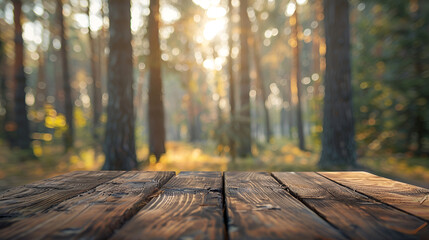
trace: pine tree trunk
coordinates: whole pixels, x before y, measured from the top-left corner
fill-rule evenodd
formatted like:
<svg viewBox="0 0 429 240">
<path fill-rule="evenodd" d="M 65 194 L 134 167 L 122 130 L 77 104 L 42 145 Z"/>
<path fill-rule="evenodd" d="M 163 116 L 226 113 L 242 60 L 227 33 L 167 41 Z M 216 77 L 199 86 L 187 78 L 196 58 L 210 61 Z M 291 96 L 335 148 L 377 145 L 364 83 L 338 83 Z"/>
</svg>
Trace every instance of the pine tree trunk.
<svg viewBox="0 0 429 240">
<path fill-rule="evenodd" d="M 264 111 L 265 123 L 265 135 L 267 144 L 270 141 L 271 137 L 271 129 L 270 122 L 269 111 L 265 103 L 266 99 L 267 101 L 267 96 L 264 84 L 263 83 L 263 77 L 262 70 L 260 62 L 260 58 L 259 47 L 260 45 L 258 37 L 255 32 L 253 35 L 252 47 L 253 45 L 253 55 L 254 65 L 256 69 L 256 83 L 259 94 L 259 98 Z"/>
<path fill-rule="evenodd" d="M 6 95 L 7 91 L 6 76 L 6 69 L 5 54 L 4 43 L 2 39 L 0 39 L 0 138 L 5 138 L 6 140 L 6 118 L 8 113 L 7 104 L 7 99 Z"/>
<path fill-rule="evenodd" d="M 240 114 L 238 126 L 240 141 L 238 152 L 239 156 L 243 157 L 247 156 L 251 154 L 251 127 L 250 104 L 250 99 L 249 95 L 250 89 L 249 62 L 249 49 L 248 42 L 250 30 L 250 23 L 247 12 L 248 4 L 248 0 L 240 0 L 240 43 L 241 47 L 240 54 L 240 59 L 241 63 L 240 70 L 240 97 L 241 103 L 240 110 Z"/>
<path fill-rule="evenodd" d="M 65 115 L 66 120 L 67 128 L 64 134 L 64 140 L 65 148 L 68 149 L 72 147 L 74 140 L 73 107 L 73 102 L 71 92 L 71 87 L 68 60 L 67 41 L 65 33 L 65 28 L 66 30 L 63 12 L 63 4 L 62 0 L 57 0 L 57 6 L 58 22 L 60 26 L 60 31 L 61 47 L 60 52 L 62 64 L 63 83 Z"/>
<path fill-rule="evenodd" d="M 88 36 L 90 52 L 90 60 L 92 80 L 93 85 L 92 86 L 92 98 L 93 122 L 92 133 L 94 138 L 98 140 L 97 132 L 96 130 L 98 126 L 101 113 L 101 102 L 99 99 L 101 96 L 101 83 L 99 73 L 100 73 L 97 68 L 97 64 L 99 61 L 99 56 L 96 52 L 95 44 L 94 40 L 92 36 L 92 31 L 90 27 L 90 11 L 91 1 L 87 0 L 88 8 L 87 6 L 88 26 Z"/>
<path fill-rule="evenodd" d="M 133 72 L 132 49 L 131 43 L 132 39 L 130 24 L 131 15 L 130 12 L 130 0 L 108 0 L 109 6 L 110 38 L 109 45 L 110 51 L 108 63 L 109 68 L 108 81 L 108 95 L 107 118 L 104 147 L 105 157 L 104 170 L 127 170 L 136 169 L 137 165 L 135 147 L 135 134 L 134 130 L 135 124 L 134 115 L 133 92 L 132 83 L 133 85 Z"/>
<path fill-rule="evenodd" d="M 228 16 L 229 21 L 228 24 L 228 32 L 229 36 L 228 41 L 229 50 L 227 68 L 229 80 L 229 93 L 230 115 L 230 126 L 232 130 L 231 132 L 235 134 L 236 128 L 236 120 L 235 87 L 235 79 L 233 67 L 234 64 L 232 56 L 233 41 L 232 37 L 233 33 L 232 10 L 233 12 L 232 0 L 228 0 L 228 9 L 229 7 Z M 233 161 L 235 160 L 236 152 L 236 144 L 233 138 L 234 137 L 230 137 L 230 141 L 229 145 L 230 149 L 230 154 Z"/>
<path fill-rule="evenodd" d="M 324 80 L 325 86 L 324 111 L 322 141 L 322 151 L 319 164 L 321 167 L 344 166 L 350 166 L 355 165 L 356 157 L 354 135 L 354 122 L 352 108 L 351 69 L 350 61 L 349 4 L 346 0 L 329 0 L 324 2 L 326 46 L 327 48 L 326 57 L 326 76 Z"/>
<path fill-rule="evenodd" d="M 423 50 L 423 44 L 421 40 L 417 38 L 419 31 L 423 31 L 421 24 L 419 27 L 414 27 L 413 31 L 415 32 L 414 36 L 416 36 L 414 43 L 414 59 L 413 57 L 414 65 L 415 75 L 417 79 L 424 79 L 423 75 L 425 70 L 424 67 L 424 57 L 422 56 Z M 417 106 L 418 111 L 416 115 L 415 122 L 415 129 L 417 137 L 417 148 L 415 152 L 417 156 L 421 156 L 423 152 L 424 142 L 424 136 L 427 130 L 425 124 L 426 123 L 424 115 L 421 114 L 425 111 L 425 106 Z M 419 0 L 417 1 L 418 7 L 416 12 L 412 16 L 414 22 L 419 22 L 422 18 L 421 10 L 424 8 L 423 3 L 425 1 Z M 414 24 L 413 26 L 418 26 L 418 24 Z M 420 90 L 415 89 L 417 93 Z M 425 99 L 428 99 L 427 95 Z M 425 96 L 420 96 L 423 98 Z"/>
<path fill-rule="evenodd" d="M 320 64 L 321 66 L 321 57 L 320 48 L 322 40 L 320 35 L 321 27 L 321 22 L 323 19 L 323 11 L 322 0 L 316 0 L 314 4 L 315 11 L 316 17 L 316 22 L 318 23 L 317 27 L 313 30 L 312 35 L 312 47 L 313 69 L 313 73 L 319 74 L 319 79 L 313 83 L 314 91 L 313 95 L 314 100 L 314 104 L 313 108 L 316 119 L 315 123 L 317 125 L 319 121 L 323 116 L 320 103 L 319 103 L 323 98 L 320 93 L 319 88 L 321 84 L 322 79 L 322 74 Z"/>
<path fill-rule="evenodd" d="M 14 97 L 15 105 L 15 115 L 14 115 L 16 126 L 16 138 L 14 142 L 18 148 L 29 150 L 31 149 L 30 144 L 30 132 L 29 121 L 27 117 L 27 108 L 25 100 L 26 92 L 25 94 L 26 82 L 26 78 L 24 70 L 24 48 L 22 34 L 23 33 L 22 28 L 21 19 L 22 9 L 22 4 L 21 0 L 13 0 L 14 10 L 15 39 L 15 76 L 14 74 L 15 82 L 15 93 Z"/>
<path fill-rule="evenodd" d="M 106 68 L 108 64 L 107 61 L 107 54 L 105 53 L 107 42 L 108 44 L 108 36 L 105 23 L 102 21 L 101 29 L 99 31 L 98 42 L 97 46 L 98 60 L 99 60 L 97 66 L 100 88 L 99 86 L 98 93 L 96 100 L 100 103 L 98 104 L 99 108 L 99 110 L 100 118 L 103 113 L 104 108 L 103 103 L 103 93 L 106 93 L 107 89 L 106 85 L 107 79 L 107 77 Z M 100 10 L 101 14 L 101 18 L 103 19 L 106 17 L 104 8 L 105 4 L 105 0 L 100 1 L 102 2 Z"/>
<path fill-rule="evenodd" d="M 187 103 L 188 111 L 188 133 L 189 141 L 191 142 L 195 142 L 197 141 L 196 130 L 196 113 L 194 103 L 195 99 L 194 94 L 192 88 L 190 84 L 189 83 L 187 87 L 188 97 L 188 105 Z M 192 82 L 192 77 L 189 69 L 186 74 L 189 81 L 188 83 Z"/>
<path fill-rule="evenodd" d="M 187 127 L 188 133 L 188 138 L 190 142 L 197 142 L 196 127 L 196 118 L 195 95 L 195 90 L 196 82 L 195 84 L 196 79 L 194 77 L 192 67 L 192 60 L 193 56 L 191 50 L 190 42 L 187 42 L 184 48 L 184 54 L 186 58 L 186 62 L 188 66 L 188 70 L 184 74 L 183 85 L 187 92 L 187 103 L 188 123 Z"/>
<path fill-rule="evenodd" d="M 38 54 L 39 54 L 38 65 L 38 75 L 36 89 L 35 102 L 34 106 L 36 110 L 44 109 L 43 108 L 43 107 L 46 102 L 46 80 L 45 63 L 44 54 L 43 50 L 39 47 Z"/>
<path fill-rule="evenodd" d="M 165 134 L 164 111 L 162 87 L 161 68 L 161 54 L 159 38 L 159 22 L 160 18 L 159 7 L 159 0 L 150 0 L 150 9 L 148 30 L 149 38 L 150 55 L 149 56 L 149 69 L 150 73 L 149 82 L 148 116 L 149 124 L 149 154 L 154 155 L 157 161 L 160 159 L 161 155 L 165 153 Z"/>
<path fill-rule="evenodd" d="M 300 150 L 306 150 L 305 145 L 305 138 L 303 128 L 302 110 L 301 97 L 301 74 L 300 63 L 301 65 L 300 58 L 300 41 L 298 37 L 298 29 L 299 24 L 298 19 L 298 5 L 296 5 L 296 9 L 292 17 L 292 24 L 294 20 L 294 23 L 292 27 L 293 34 L 296 44 L 293 48 L 293 68 L 296 87 L 296 101 L 297 126 L 299 145 Z"/>
</svg>

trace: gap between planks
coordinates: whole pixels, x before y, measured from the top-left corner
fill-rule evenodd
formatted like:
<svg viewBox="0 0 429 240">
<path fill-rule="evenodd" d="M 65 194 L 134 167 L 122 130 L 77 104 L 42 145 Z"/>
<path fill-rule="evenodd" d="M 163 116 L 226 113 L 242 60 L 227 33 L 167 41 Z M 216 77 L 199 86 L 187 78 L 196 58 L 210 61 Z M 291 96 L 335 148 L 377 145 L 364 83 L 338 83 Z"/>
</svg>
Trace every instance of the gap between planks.
<svg viewBox="0 0 429 240">
<path fill-rule="evenodd" d="M 278 178 L 271 172 L 271 176 L 281 185 L 283 189 L 289 193 L 295 198 L 302 203 L 308 208 L 312 211 L 317 215 L 331 226 L 338 231 L 346 238 L 348 238 L 346 234 L 340 229 L 335 225 L 328 221 L 326 217 L 322 214 L 315 208 L 303 200 L 299 195 L 292 191 Z"/>
<path fill-rule="evenodd" d="M 19 221 L 7 228 L 0 230 L 0 239 L 57 239 L 62 238 L 73 239 L 77 239 L 89 237 L 93 239 L 104 239 L 111 236 L 115 230 L 120 228 L 142 208 L 157 193 L 159 188 L 174 176 L 174 172 L 142 172 L 130 171 L 119 176 L 71 199 L 64 201 L 47 211 L 42 212 Z"/>
<path fill-rule="evenodd" d="M 125 173 L 120 171 L 115 172 L 105 171 L 76 171 L 46 179 L 29 184 L 13 188 L 0 193 L 0 229 L 5 228 L 20 220 L 38 213 L 49 210 L 62 202 L 75 197 L 84 192 L 90 191 L 100 185 Z"/>
<path fill-rule="evenodd" d="M 429 201 L 427 201 L 429 194 L 429 189 L 424 188 L 386 178 L 366 172 L 353 172 L 343 172 L 343 174 L 357 174 L 362 175 L 361 178 L 370 177 L 380 181 L 383 180 L 391 184 L 404 186 L 416 191 L 417 194 L 423 194 L 423 198 L 422 196 L 415 201 L 411 201 L 412 197 L 403 194 L 405 192 L 391 192 L 396 189 L 390 188 L 390 192 L 385 189 L 379 189 L 378 192 L 363 188 L 359 183 L 355 183 L 352 181 L 338 179 L 335 172 L 315 172 L 319 175 L 339 185 L 361 194 L 373 200 L 387 205 L 397 210 L 416 217 L 428 223 L 429 223 Z M 400 198 L 398 202 L 397 197 Z"/>
<path fill-rule="evenodd" d="M 287 189 L 305 204 L 315 211 L 328 222 L 336 226 L 352 239 L 412 239 L 417 237 L 424 238 L 428 236 L 429 232 L 426 222 L 412 215 L 396 209 L 388 205 L 370 198 L 325 178 L 314 172 L 279 172 L 273 174 Z"/>
</svg>

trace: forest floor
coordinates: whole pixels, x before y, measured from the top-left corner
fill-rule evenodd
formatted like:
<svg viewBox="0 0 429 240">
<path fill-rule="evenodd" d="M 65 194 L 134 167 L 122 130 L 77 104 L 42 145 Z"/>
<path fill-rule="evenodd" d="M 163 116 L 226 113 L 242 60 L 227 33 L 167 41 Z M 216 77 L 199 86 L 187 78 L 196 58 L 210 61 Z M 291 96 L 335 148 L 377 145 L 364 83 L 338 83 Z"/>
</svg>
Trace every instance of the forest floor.
<svg viewBox="0 0 429 240">
<path fill-rule="evenodd" d="M 266 144 L 261 144 L 252 148 L 252 157 L 231 160 L 228 153 L 213 151 L 217 147 L 213 144 L 193 144 L 181 142 L 167 142 L 167 152 L 157 164 L 152 158 L 147 162 L 148 146 L 138 147 L 137 154 L 141 170 L 164 171 L 231 171 L 317 171 L 318 154 L 299 150 L 294 143 L 284 140 L 279 140 Z M 16 186 L 76 170 L 99 170 L 103 164 L 104 158 L 100 146 L 92 146 L 78 141 L 74 149 L 65 153 L 62 147 L 58 147 L 60 143 L 38 146 L 39 155 L 38 159 L 25 159 L 15 150 L 11 151 L 6 145 L 0 143 L 0 191 Z M 358 159 L 359 168 L 349 170 L 365 170 L 383 176 L 429 188 L 429 158 L 416 158 L 405 154 L 389 155 L 382 155 L 378 154 L 360 158 Z"/>
</svg>

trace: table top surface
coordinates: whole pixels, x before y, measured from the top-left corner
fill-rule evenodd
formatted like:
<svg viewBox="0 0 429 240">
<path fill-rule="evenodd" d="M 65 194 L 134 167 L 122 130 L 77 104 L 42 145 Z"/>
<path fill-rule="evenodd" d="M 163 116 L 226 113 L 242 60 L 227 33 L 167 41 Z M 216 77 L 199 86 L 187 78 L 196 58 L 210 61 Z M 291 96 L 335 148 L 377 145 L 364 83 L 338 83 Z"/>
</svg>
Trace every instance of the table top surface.
<svg viewBox="0 0 429 240">
<path fill-rule="evenodd" d="M 81 171 L 66 174 L 8 190 L 0 194 L 0 239 L 78 239 L 82 238 L 101 239 L 281 239 L 289 238 L 312 239 L 429 239 L 429 189 L 419 187 L 381 177 L 365 172 L 182 172 L 177 175 L 173 172 L 123 171 Z"/>
</svg>

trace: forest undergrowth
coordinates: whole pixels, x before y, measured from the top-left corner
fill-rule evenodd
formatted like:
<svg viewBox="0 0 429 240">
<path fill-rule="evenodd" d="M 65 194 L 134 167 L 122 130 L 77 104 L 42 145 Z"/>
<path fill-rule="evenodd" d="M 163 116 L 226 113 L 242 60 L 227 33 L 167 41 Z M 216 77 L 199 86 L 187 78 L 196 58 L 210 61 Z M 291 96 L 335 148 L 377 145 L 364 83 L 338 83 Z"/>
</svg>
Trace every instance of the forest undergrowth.
<svg viewBox="0 0 429 240">
<path fill-rule="evenodd" d="M 306 152 L 300 150 L 295 143 L 288 140 L 276 140 L 266 144 L 253 145 L 252 152 L 253 157 L 230 159 L 228 151 L 219 151 L 220 148 L 213 143 L 201 143 L 167 142 L 167 153 L 157 162 L 153 159 L 148 159 L 148 149 L 146 145 L 139 146 L 137 150 L 138 161 L 140 170 L 159 171 L 216 171 L 318 171 L 317 162 L 319 158 L 319 154 L 310 151 Z M 64 150 L 54 143 L 36 147 L 41 152 L 41 156 L 33 159 L 24 157 L 17 150 L 12 151 L 4 144 L 0 144 L 0 151 L 4 154 L 0 155 L 0 191 L 16 186 L 21 185 L 72 171 L 85 170 L 100 170 L 105 158 L 99 145 L 93 145 L 82 142 L 77 142 L 75 147 L 64 155 Z M 405 154 L 376 154 L 372 153 L 358 159 L 358 167 L 350 170 L 365 170 L 380 175 L 429 188 L 429 159 L 425 157 L 418 158 Z"/>
</svg>

